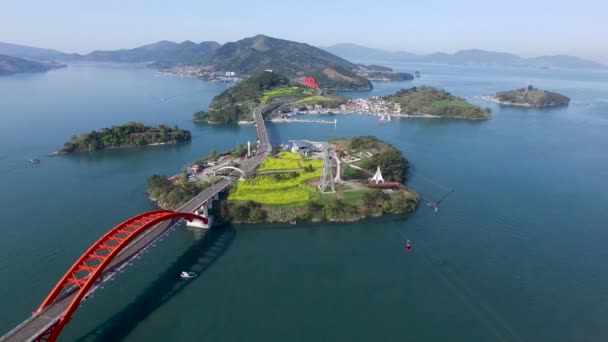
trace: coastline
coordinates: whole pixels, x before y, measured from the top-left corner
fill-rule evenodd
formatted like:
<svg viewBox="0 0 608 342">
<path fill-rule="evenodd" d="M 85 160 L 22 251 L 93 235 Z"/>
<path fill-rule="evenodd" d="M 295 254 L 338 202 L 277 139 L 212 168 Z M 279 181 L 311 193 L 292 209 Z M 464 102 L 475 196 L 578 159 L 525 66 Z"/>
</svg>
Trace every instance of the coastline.
<svg viewBox="0 0 608 342">
<path fill-rule="evenodd" d="M 414 114 L 392 113 L 368 113 L 356 112 L 326 111 L 314 111 L 301 112 L 297 112 L 294 114 L 303 115 L 352 115 L 375 116 L 379 117 L 384 116 L 388 116 L 398 118 L 413 118 L 436 119 L 457 119 L 472 120 L 476 121 L 481 120 L 488 120 L 492 118 L 491 116 L 484 118 L 474 118 L 459 116 L 441 116 L 426 114 Z"/>
<path fill-rule="evenodd" d="M 501 101 L 498 99 L 493 95 L 489 95 L 485 96 L 479 96 L 478 98 L 488 101 L 496 103 L 502 105 L 512 106 L 529 107 L 543 107 L 541 106 L 534 106 L 530 104 L 522 103 L 517 103 L 511 102 Z"/>
<path fill-rule="evenodd" d="M 567 104 L 544 105 L 534 105 L 526 103 L 519 103 L 513 102 L 501 101 L 493 95 L 488 95 L 486 96 L 478 96 L 477 98 L 496 103 L 502 105 L 509 106 L 513 106 L 529 108 L 553 108 L 558 107 L 567 106 Z"/>
<path fill-rule="evenodd" d="M 105 147 L 99 150 L 87 151 L 62 152 L 60 150 L 54 151 L 48 154 L 49 158 L 50 157 L 80 153 L 84 153 L 97 152 L 105 150 L 118 149 L 138 147 L 157 146 L 177 144 L 182 143 L 180 142 L 168 142 L 164 143 L 154 143 L 143 145 L 137 145 L 115 146 Z M 186 141 L 190 143 L 190 140 Z"/>
</svg>

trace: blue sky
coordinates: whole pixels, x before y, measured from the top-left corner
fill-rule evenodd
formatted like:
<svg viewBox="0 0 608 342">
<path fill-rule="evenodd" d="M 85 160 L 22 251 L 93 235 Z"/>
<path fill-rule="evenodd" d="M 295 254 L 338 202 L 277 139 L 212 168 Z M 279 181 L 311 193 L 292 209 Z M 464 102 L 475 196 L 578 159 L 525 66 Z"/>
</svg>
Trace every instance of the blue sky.
<svg viewBox="0 0 608 342">
<path fill-rule="evenodd" d="M 461 49 L 476 48 L 517 53 L 525 56 L 565 53 L 608 62 L 608 1 L 521 0 L 495 1 L 464 0 L 456 1 L 443 0 L 401 1 L 378 0 L 372 1 L 353 0 L 336 2 L 312 0 L 268 0 L 259 2 L 239 0 L 191 1 L 124 0 L 84 1 L 61 0 L 45 1 L 18 0 L 0 5 L 0 41 L 52 48 L 70 52 L 88 52 L 95 49 L 128 48 L 165 39 L 177 41 L 190 40 L 194 41 L 215 40 L 222 43 L 261 33 L 268 35 L 322 46 L 345 42 L 351 42 L 373 47 L 422 53 L 441 51 L 452 52 Z"/>
</svg>

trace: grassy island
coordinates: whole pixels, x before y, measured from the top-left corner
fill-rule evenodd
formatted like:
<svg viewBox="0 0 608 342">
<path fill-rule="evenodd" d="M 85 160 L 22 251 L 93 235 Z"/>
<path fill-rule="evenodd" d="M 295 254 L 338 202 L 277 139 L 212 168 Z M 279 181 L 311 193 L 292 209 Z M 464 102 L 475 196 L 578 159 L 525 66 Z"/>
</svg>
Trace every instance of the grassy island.
<svg viewBox="0 0 608 342">
<path fill-rule="evenodd" d="M 374 137 L 369 136 L 350 139 L 335 139 L 331 141 L 339 155 L 349 162 L 341 162 L 341 177 L 343 181 L 336 184 L 336 193 L 322 194 L 317 188 L 322 169 L 322 160 L 315 157 L 302 157 L 299 153 L 281 152 L 265 160 L 258 169 L 256 177 L 237 183 L 221 206 L 221 215 L 232 222 L 239 223 L 322 221 L 351 221 L 384 214 L 408 212 L 414 210 L 418 202 L 418 195 L 401 184 L 406 180 L 409 163 L 397 148 Z M 368 179 L 371 178 L 379 165 L 386 182 L 394 182 L 394 188 L 386 190 L 368 188 Z"/>
<path fill-rule="evenodd" d="M 85 133 L 78 136 L 74 136 L 59 150 L 53 154 L 66 154 L 76 152 L 102 150 L 100 149 L 133 146 L 141 146 L 157 144 L 167 144 L 191 141 L 191 133 L 176 126 L 172 128 L 166 125 L 161 125 L 157 127 L 150 127 L 138 122 L 130 122 L 123 125 L 113 126 L 110 128 L 104 128 L 98 131 L 93 130 L 89 133 Z"/>
<path fill-rule="evenodd" d="M 548 107 L 565 106 L 569 104 L 570 99 L 567 97 L 561 94 L 544 90 L 537 89 L 530 85 L 527 87 L 509 91 L 499 92 L 492 96 L 483 97 L 484 99 L 505 105 L 537 107 Z"/>
<path fill-rule="evenodd" d="M 480 107 L 469 103 L 462 98 L 455 96 L 444 90 L 440 90 L 432 87 L 424 86 L 407 89 L 403 89 L 392 95 L 382 97 L 386 101 L 393 104 L 398 111 L 402 114 L 414 116 L 427 116 L 471 119 L 488 119 L 491 117 L 489 109 L 483 109 Z"/>
</svg>

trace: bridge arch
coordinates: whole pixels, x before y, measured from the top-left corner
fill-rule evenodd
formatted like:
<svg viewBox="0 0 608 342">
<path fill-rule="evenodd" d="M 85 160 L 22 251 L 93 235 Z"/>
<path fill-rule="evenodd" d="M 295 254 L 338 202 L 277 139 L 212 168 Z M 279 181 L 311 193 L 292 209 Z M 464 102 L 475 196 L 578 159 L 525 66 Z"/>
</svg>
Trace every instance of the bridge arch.
<svg viewBox="0 0 608 342">
<path fill-rule="evenodd" d="M 247 177 L 246 173 L 241 169 L 233 166 L 223 166 L 213 172 L 214 176 L 217 172 L 227 169 L 233 170 L 239 172 L 242 176 L 243 177 Z"/>
<path fill-rule="evenodd" d="M 121 223 L 110 230 L 88 248 L 82 255 L 67 271 L 33 314 L 39 313 L 65 293 L 72 291 L 76 292 L 56 323 L 47 328 L 35 341 L 56 341 L 61 331 L 65 327 L 87 293 L 98 279 L 102 276 L 103 272 L 116 256 L 135 239 L 149 229 L 162 222 L 174 219 L 184 218 L 189 221 L 200 220 L 206 224 L 208 219 L 191 213 L 185 213 L 162 210 L 140 214 Z"/>
</svg>

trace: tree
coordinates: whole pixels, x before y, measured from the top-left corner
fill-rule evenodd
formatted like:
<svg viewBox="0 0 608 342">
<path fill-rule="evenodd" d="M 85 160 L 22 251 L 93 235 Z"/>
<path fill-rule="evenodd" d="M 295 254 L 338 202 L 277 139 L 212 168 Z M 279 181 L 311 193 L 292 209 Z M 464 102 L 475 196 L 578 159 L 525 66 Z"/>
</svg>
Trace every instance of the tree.
<svg viewBox="0 0 608 342">
<path fill-rule="evenodd" d="M 188 183 L 188 174 L 186 170 L 183 170 L 180 176 L 180 182 L 183 186 L 184 185 Z"/>
<path fill-rule="evenodd" d="M 408 212 L 414 210 L 417 204 L 416 196 L 402 191 L 398 191 L 393 197 L 392 202 L 392 206 L 396 212 L 401 213 Z"/>
<path fill-rule="evenodd" d="M 217 151 L 213 148 L 212 150 L 211 148 L 210 155 L 211 159 L 215 160 L 217 157 Z"/>
<path fill-rule="evenodd" d="M 335 199 L 328 204 L 327 209 L 329 212 L 329 216 L 338 219 L 347 219 L 351 216 L 357 213 L 358 209 L 354 206 L 349 204 L 341 199 Z"/>
<path fill-rule="evenodd" d="M 361 170 L 352 167 L 347 165 L 342 169 L 343 171 L 342 177 L 346 180 L 361 179 L 365 178 L 366 174 Z"/>
<path fill-rule="evenodd" d="M 245 154 L 246 156 L 247 151 L 243 144 L 239 144 L 241 143 L 237 144 L 234 154 L 237 157 L 243 157 Z"/>
<path fill-rule="evenodd" d="M 375 172 L 376 168 L 380 167 L 385 180 L 400 182 L 405 180 L 405 176 L 409 167 L 409 163 L 402 155 L 400 151 L 393 146 L 391 146 L 372 158 L 363 160 L 361 164 L 364 168 L 371 172 Z"/>
</svg>

